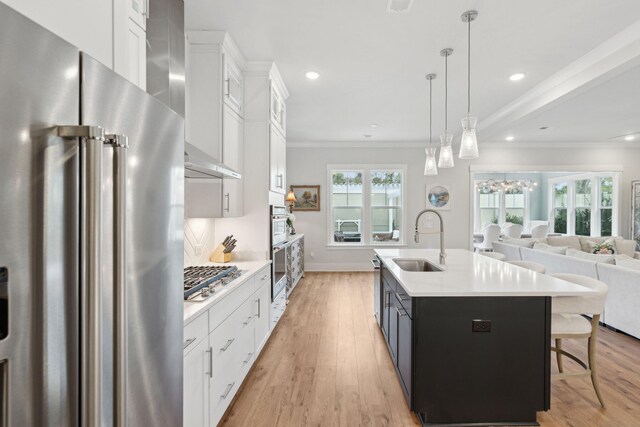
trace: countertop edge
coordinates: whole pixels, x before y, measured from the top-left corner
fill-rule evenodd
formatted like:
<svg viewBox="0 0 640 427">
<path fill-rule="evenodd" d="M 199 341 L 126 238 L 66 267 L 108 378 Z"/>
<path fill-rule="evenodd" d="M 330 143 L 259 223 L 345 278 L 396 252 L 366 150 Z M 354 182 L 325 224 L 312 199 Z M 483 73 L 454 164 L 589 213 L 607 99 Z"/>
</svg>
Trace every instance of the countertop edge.
<svg viewBox="0 0 640 427">
<path fill-rule="evenodd" d="M 206 311 L 220 302 L 225 300 L 228 296 L 232 294 L 243 285 L 259 271 L 271 264 L 271 260 L 257 260 L 255 261 L 247 261 L 234 263 L 236 264 L 240 270 L 246 270 L 247 272 L 235 280 L 231 282 L 231 287 L 226 289 L 226 291 L 217 296 L 214 295 L 204 302 L 183 302 L 183 325 L 186 326 Z M 197 304 L 197 308 L 192 312 L 185 314 L 187 304 L 189 305 L 193 305 Z M 217 263 L 207 263 L 203 265 L 221 265 Z"/>
</svg>

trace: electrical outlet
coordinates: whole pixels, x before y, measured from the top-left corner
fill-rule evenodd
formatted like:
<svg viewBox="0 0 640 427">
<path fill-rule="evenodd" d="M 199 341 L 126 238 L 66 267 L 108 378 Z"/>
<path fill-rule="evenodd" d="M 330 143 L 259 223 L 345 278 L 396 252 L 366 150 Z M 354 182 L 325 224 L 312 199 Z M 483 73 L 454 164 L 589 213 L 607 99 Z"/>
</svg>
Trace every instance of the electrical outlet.
<svg viewBox="0 0 640 427">
<path fill-rule="evenodd" d="M 194 250 L 195 256 L 199 256 L 202 254 L 204 247 L 204 245 L 203 244 L 199 244 L 194 246 Z"/>
<path fill-rule="evenodd" d="M 472 320 L 472 332 L 490 332 L 491 330 L 491 320 L 483 320 L 475 319 L 477 320 Z"/>
</svg>

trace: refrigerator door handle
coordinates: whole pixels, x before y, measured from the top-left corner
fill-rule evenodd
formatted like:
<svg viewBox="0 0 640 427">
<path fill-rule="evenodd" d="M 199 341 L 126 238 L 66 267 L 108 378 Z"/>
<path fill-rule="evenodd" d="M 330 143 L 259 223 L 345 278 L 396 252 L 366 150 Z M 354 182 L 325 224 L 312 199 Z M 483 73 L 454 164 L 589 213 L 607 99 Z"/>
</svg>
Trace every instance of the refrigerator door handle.
<svg viewBox="0 0 640 427">
<path fill-rule="evenodd" d="M 81 274 L 80 276 L 81 350 L 80 362 L 81 394 L 80 398 L 81 426 L 100 426 L 102 422 L 102 398 L 101 393 L 102 375 L 102 348 L 101 299 L 103 282 L 102 275 L 102 174 L 104 129 L 98 126 L 73 125 L 56 127 L 58 136 L 65 139 L 78 139 L 80 158 L 80 263 Z"/>
<path fill-rule="evenodd" d="M 126 403 L 127 383 L 127 300 L 126 296 L 127 288 L 126 283 L 127 275 L 126 264 L 127 260 L 126 247 L 126 237 L 127 233 L 126 220 L 127 156 L 128 146 L 128 138 L 123 135 L 111 135 L 105 135 L 105 145 L 112 147 L 114 151 L 113 158 L 114 196 L 113 211 L 114 224 L 113 237 L 114 256 L 113 267 L 114 286 L 113 293 L 114 298 L 113 311 L 113 328 L 114 334 L 113 338 L 114 382 L 114 409 L 115 415 L 114 424 L 123 427 L 127 425 Z"/>
</svg>

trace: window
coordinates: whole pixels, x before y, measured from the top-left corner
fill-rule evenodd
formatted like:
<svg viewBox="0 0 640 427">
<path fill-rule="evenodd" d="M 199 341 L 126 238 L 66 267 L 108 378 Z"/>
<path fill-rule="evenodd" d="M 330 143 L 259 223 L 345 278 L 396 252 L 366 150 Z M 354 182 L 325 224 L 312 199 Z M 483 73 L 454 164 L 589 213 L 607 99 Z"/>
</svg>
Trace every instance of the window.
<svg viewBox="0 0 640 427">
<path fill-rule="evenodd" d="M 567 219 L 568 197 L 568 187 L 566 182 L 558 182 L 551 187 L 553 192 L 553 213 L 554 223 L 553 232 L 556 233 L 567 234 Z"/>
<path fill-rule="evenodd" d="M 328 165 L 328 177 L 330 192 L 329 234 L 328 239 L 329 245 L 341 246 L 375 244 L 402 244 L 404 232 L 403 210 L 405 166 Z"/>
<path fill-rule="evenodd" d="M 503 224 L 507 222 L 517 224 L 523 225 L 529 222 L 530 215 L 529 208 L 530 191 L 513 189 L 503 191 L 493 191 L 489 189 L 482 189 L 476 192 L 475 201 L 475 213 L 474 228 L 475 232 L 480 232 L 486 225 L 493 224 Z M 476 180 L 476 184 L 481 181 Z"/>
<path fill-rule="evenodd" d="M 618 176 L 614 173 L 601 173 L 599 174 L 584 174 L 553 179 L 549 179 L 550 198 L 552 209 L 552 230 L 557 233 L 587 236 L 609 236 L 617 234 L 617 201 L 616 192 Z"/>
</svg>

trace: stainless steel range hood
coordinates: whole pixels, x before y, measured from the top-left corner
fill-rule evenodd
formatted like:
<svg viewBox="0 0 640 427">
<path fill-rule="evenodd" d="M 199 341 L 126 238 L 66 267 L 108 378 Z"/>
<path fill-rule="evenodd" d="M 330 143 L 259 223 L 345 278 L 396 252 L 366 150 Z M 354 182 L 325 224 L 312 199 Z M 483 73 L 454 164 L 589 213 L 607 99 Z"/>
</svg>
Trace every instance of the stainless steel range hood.
<svg viewBox="0 0 640 427">
<path fill-rule="evenodd" d="M 185 141 L 184 159 L 185 173 L 185 178 L 210 179 L 228 178 L 241 179 L 241 174 L 226 166 L 193 145 Z"/>
</svg>

